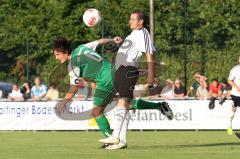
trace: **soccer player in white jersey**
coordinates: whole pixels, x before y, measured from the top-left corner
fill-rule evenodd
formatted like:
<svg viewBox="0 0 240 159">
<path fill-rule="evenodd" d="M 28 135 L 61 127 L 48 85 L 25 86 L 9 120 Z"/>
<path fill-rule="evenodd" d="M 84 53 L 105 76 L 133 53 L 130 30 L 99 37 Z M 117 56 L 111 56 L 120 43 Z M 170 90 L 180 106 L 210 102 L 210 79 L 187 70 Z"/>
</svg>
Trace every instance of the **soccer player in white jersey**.
<svg viewBox="0 0 240 159">
<path fill-rule="evenodd" d="M 228 82 L 232 87 L 231 94 L 232 102 L 233 100 L 232 112 L 230 117 L 228 130 L 227 130 L 229 135 L 231 135 L 233 131 L 232 130 L 232 121 L 234 117 L 235 113 L 237 109 L 237 107 L 240 107 L 240 55 L 238 60 L 239 64 L 233 67 L 231 70 L 229 75 Z M 240 134 L 238 133 L 234 133 L 239 137 L 240 137 Z"/>
<path fill-rule="evenodd" d="M 142 54 L 145 53 L 146 55 L 148 66 L 148 77 L 147 81 L 150 86 L 154 84 L 155 71 L 154 58 L 154 53 L 155 49 L 151 41 L 149 33 L 145 27 L 144 29 L 144 16 L 143 12 L 139 11 L 135 11 L 131 14 L 129 22 L 130 28 L 132 30 L 131 34 L 127 36 L 123 43 L 120 37 L 114 38 L 119 44 L 122 43 L 117 53 L 115 67 L 116 65 L 116 71 L 114 81 L 114 86 L 117 91 L 119 95 L 116 112 L 117 117 L 113 133 L 110 137 L 100 140 L 101 144 L 102 143 L 114 144 L 107 147 L 106 149 L 119 149 L 127 147 L 126 135 L 130 116 L 128 109 L 159 109 L 169 119 L 173 119 L 173 114 L 171 110 L 166 102 L 161 102 L 157 103 L 145 101 L 140 99 L 133 99 L 133 95 L 134 87 L 138 79 L 139 74 L 138 67 Z"/>
</svg>

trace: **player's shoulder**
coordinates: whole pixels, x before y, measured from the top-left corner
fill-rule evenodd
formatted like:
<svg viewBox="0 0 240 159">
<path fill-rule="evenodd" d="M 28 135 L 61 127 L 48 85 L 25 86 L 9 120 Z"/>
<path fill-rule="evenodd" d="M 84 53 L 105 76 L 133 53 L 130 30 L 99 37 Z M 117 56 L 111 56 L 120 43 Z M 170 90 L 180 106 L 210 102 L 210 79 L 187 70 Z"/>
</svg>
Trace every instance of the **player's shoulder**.
<svg viewBox="0 0 240 159">
<path fill-rule="evenodd" d="M 147 35 L 148 37 L 149 33 L 148 30 L 145 28 L 140 28 L 142 29 L 133 30 L 132 33 L 134 35 L 145 35 L 146 36 Z"/>
<path fill-rule="evenodd" d="M 235 66 L 234 66 L 231 71 L 236 71 L 240 73 L 240 64 Z"/>
<path fill-rule="evenodd" d="M 82 45 L 79 45 L 72 51 L 71 56 L 82 54 L 83 54 L 84 50 L 88 48 L 85 46 L 83 45 L 85 44 L 80 44 Z"/>
</svg>

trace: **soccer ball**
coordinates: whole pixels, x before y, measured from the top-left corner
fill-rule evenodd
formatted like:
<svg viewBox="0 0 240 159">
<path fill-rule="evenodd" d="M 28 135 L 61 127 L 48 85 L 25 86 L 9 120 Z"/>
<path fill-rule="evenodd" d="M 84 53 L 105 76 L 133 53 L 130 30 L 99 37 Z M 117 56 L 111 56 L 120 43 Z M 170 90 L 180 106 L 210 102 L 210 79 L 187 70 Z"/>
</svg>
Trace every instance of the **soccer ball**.
<svg viewBox="0 0 240 159">
<path fill-rule="evenodd" d="M 84 12 L 83 17 L 83 21 L 88 27 L 92 27 L 99 23 L 101 20 L 101 15 L 99 11 L 97 9 L 91 8 L 92 9 L 88 9 Z"/>
</svg>

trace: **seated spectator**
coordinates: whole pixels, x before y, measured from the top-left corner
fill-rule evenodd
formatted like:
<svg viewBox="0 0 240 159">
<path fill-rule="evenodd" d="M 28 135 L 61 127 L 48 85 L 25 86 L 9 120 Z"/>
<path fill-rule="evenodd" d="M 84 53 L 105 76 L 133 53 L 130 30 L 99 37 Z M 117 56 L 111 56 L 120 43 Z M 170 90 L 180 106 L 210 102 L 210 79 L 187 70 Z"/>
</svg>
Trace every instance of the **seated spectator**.
<svg viewBox="0 0 240 159">
<path fill-rule="evenodd" d="M 205 82 L 207 79 L 208 78 L 200 74 L 200 72 L 196 72 L 194 76 L 195 80 L 188 91 L 186 96 L 188 96 L 193 92 L 191 91 L 195 91 L 196 92 L 198 87 L 199 87 L 200 84 L 199 83 L 200 79 L 203 79 Z"/>
<path fill-rule="evenodd" d="M 172 81 L 169 79 L 166 81 L 167 83 L 165 87 L 164 86 L 161 92 L 160 96 L 165 99 L 169 99 L 174 98 L 174 85 L 173 81 Z"/>
<path fill-rule="evenodd" d="M 217 99 L 219 90 L 219 85 L 218 87 L 219 83 L 217 79 L 213 79 L 212 83 L 209 85 L 209 90 L 210 98 L 209 109 L 214 109 L 215 105 L 215 100 Z"/>
<path fill-rule="evenodd" d="M 10 94 L 9 92 L 8 98 L 9 100 L 14 101 L 23 101 L 24 99 L 23 100 L 23 95 L 20 91 L 20 89 L 19 89 L 17 84 L 13 84 L 12 86 L 12 90 Z"/>
<path fill-rule="evenodd" d="M 96 87 L 96 83 L 95 82 L 91 82 L 90 85 L 91 89 L 90 96 L 93 97 L 95 93 Z"/>
<path fill-rule="evenodd" d="M 218 94 L 219 98 L 220 96 L 219 103 L 221 105 L 224 103 L 228 96 L 229 97 L 230 97 L 231 87 L 231 85 L 229 85 L 226 79 L 223 79 L 221 83 L 222 84 L 219 84 L 218 92 L 219 90 Z"/>
<path fill-rule="evenodd" d="M 185 95 L 186 91 L 183 85 L 182 84 L 181 80 L 180 79 L 176 79 L 175 81 L 174 90 L 174 97 L 177 98 L 183 98 Z"/>
<path fill-rule="evenodd" d="M 199 85 L 200 84 L 198 88 L 197 89 L 196 94 L 196 98 L 201 100 L 205 99 L 203 100 L 208 99 L 209 99 L 210 96 L 208 91 L 207 88 L 207 84 L 205 80 L 203 79 L 205 78 L 201 78 L 199 81 Z"/>
<path fill-rule="evenodd" d="M 3 92 L 0 88 L 0 100 L 3 96 Z"/>
<path fill-rule="evenodd" d="M 47 92 L 46 97 L 45 95 L 44 99 L 49 100 L 57 100 L 59 97 L 59 93 L 56 87 L 56 84 L 55 83 L 51 83 Z"/>
<path fill-rule="evenodd" d="M 31 98 L 31 86 L 30 82 L 27 82 L 23 84 L 20 90 L 21 90 L 21 92 L 23 95 L 24 100 L 32 99 Z"/>
<path fill-rule="evenodd" d="M 31 88 L 31 96 L 33 100 L 39 100 L 44 99 L 42 98 L 46 95 L 47 91 L 47 87 L 43 84 L 41 84 L 41 81 L 39 77 L 36 77 L 34 80 L 35 85 Z"/>
<path fill-rule="evenodd" d="M 81 79 L 79 79 L 79 83 L 78 84 L 79 88 L 75 96 L 77 98 L 81 100 L 87 100 L 88 96 L 88 84 L 85 80 Z"/>
<path fill-rule="evenodd" d="M 147 93 L 147 86 L 143 84 L 136 84 L 135 87 L 133 94 L 134 94 L 134 97 L 142 97 L 146 95 Z"/>
</svg>

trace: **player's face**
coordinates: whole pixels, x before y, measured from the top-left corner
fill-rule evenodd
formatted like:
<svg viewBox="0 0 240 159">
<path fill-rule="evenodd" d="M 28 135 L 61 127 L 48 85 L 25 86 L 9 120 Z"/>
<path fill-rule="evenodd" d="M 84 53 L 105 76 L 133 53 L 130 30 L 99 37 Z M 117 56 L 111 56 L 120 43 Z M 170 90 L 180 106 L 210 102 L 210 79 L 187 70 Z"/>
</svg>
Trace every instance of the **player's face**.
<svg viewBox="0 0 240 159">
<path fill-rule="evenodd" d="M 61 52 L 63 51 L 54 50 L 55 59 L 61 63 L 63 63 L 69 59 L 69 55 L 65 53 Z"/>
<path fill-rule="evenodd" d="M 143 20 L 138 20 L 138 15 L 136 14 L 131 14 L 129 22 L 130 28 L 131 30 L 135 30 L 139 29 L 143 27 Z"/>
</svg>

